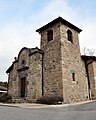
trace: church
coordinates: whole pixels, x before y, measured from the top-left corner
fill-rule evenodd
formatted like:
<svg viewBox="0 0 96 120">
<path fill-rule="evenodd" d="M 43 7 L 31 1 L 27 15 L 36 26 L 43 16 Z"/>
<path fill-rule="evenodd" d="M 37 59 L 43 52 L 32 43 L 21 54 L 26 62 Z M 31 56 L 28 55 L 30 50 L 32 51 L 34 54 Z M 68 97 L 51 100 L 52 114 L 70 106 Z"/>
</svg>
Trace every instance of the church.
<svg viewBox="0 0 96 120">
<path fill-rule="evenodd" d="M 82 101 L 90 99 L 95 99 L 96 97 L 96 57 L 94 56 L 88 56 L 82 55 L 81 57 L 80 51 L 79 40 L 79 36 L 78 36 L 82 30 L 71 23 L 67 21 L 61 17 L 58 17 L 49 23 L 38 29 L 35 31 L 40 34 L 41 38 L 40 45 L 40 50 L 38 47 L 34 48 L 29 48 L 25 47 L 21 49 L 17 56 L 10 67 L 8 68 L 6 72 L 8 75 L 8 94 L 9 94 L 15 99 L 26 99 L 30 100 L 34 102 L 41 97 L 45 95 L 54 95 L 63 97 L 65 103 L 75 102 Z"/>
</svg>

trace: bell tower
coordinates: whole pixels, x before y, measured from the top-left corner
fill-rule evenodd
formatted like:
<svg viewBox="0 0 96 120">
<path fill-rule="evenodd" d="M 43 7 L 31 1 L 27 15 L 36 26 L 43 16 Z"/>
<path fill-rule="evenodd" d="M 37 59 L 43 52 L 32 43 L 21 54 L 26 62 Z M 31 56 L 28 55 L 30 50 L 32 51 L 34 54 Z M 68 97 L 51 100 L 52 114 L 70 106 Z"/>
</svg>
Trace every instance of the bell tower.
<svg viewBox="0 0 96 120">
<path fill-rule="evenodd" d="M 53 95 L 60 96 L 64 98 L 64 102 L 79 101 L 85 99 L 86 93 L 86 84 L 85 71 L 85 67 L 83 62 L 81 58 L 78 35 L 82 30 L 65 20 L 61 17 L 58 17 L 58 18 L 54 20 L 42 27 L 36 30 L 36 32 L 39 32 L 41 36 L 41 49 L 42 49 L 44 53 L 43 58 L 43 73 L 44 91 L 44 95 Z"/>
</svg>

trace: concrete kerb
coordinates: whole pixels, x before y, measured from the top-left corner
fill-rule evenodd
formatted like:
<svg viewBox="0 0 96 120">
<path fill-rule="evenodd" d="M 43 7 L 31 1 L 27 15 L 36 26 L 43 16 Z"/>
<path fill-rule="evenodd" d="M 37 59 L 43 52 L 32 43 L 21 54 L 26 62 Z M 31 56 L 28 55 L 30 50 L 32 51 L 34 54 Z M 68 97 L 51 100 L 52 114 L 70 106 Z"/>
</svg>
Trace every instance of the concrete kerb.
<svg viewBox="0 0 96 120">
<path fill-rule="evenodd" d="M 25 103 L 15 104 L 10 104 L 0 103 L 0 106 L 15 107 L 20 108 L 57 108 L 64 107 L 73 106 L 85 104 L 93 102 L 96 102 L 96 100 L 88 100 L 90 101 L 85 101 L 74 103 L 67 104 L 53 105 L 49 105 L 39 104 L 35 104 L 31 103 L 33 104 L 29 103 Z"/>
</svg>

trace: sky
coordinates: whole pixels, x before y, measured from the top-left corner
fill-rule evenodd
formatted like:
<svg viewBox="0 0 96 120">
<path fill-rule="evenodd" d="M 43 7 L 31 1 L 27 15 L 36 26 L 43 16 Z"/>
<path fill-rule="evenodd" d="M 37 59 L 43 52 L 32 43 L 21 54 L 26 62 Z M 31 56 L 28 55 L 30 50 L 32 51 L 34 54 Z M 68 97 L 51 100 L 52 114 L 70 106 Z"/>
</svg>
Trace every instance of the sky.
<svg viewBox="0 0 96 120">
<path fill-rule="evenodd" d="M 96 47 L 96 29 L 96 0 L 0 0 L 0 81 L 8 81 L 8 76 L 6 73 L 6 71 L 10 66 L 14 60 L 14 57 L 17 57 L 19 52 L 21 48 L 26 47 L 31 48 L 40 47 L 40 35 L 35 30 L 39 28 L 51 21 L 60 16 L 78 27 L 83 30 L 79 35 L 79 39 L 81 52 L 83 55 L 83 49 L 86 48 L 85 50 L 90 49 L 94 50 Z"/>
</svg>

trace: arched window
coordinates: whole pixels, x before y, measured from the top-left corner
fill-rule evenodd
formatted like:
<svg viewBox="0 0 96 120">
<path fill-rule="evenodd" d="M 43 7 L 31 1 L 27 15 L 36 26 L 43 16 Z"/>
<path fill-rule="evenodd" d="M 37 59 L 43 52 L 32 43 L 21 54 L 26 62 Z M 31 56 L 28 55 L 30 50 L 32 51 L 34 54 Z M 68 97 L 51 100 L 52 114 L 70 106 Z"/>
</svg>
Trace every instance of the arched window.
<svg viewBox="0 0 96 120">
<path fill-rule="evenodd" d="M 67 30 L 67 35 L 68 41 L 73 42 L 72 37 L 72 32 L 69 30 Z"/>
<path fill-rule="evenodd" d="M 53 30 L 49 30 L 47 33 L 47 37 L 48 41 L 54 40 L 53 39 Z"/>
</svg>

